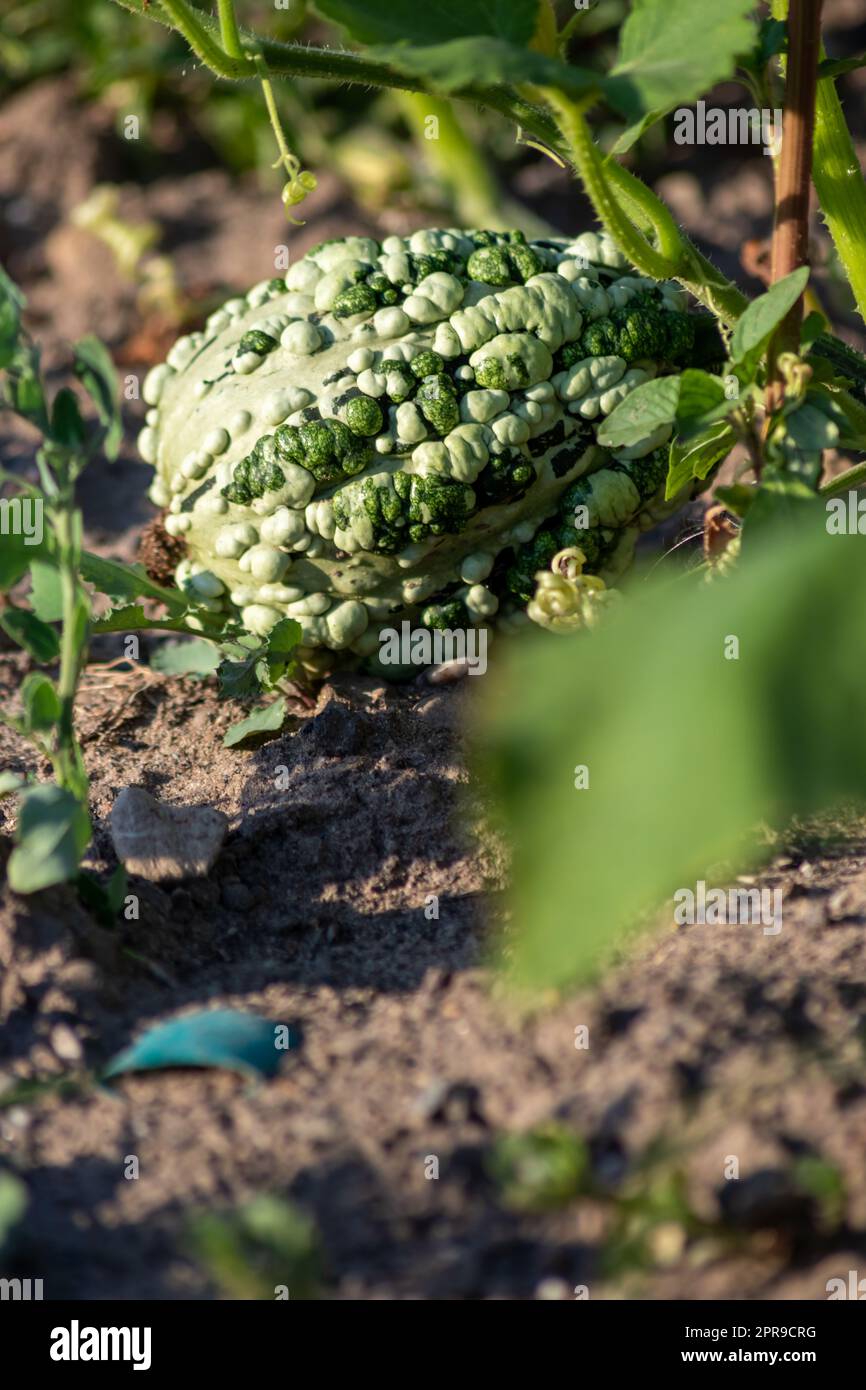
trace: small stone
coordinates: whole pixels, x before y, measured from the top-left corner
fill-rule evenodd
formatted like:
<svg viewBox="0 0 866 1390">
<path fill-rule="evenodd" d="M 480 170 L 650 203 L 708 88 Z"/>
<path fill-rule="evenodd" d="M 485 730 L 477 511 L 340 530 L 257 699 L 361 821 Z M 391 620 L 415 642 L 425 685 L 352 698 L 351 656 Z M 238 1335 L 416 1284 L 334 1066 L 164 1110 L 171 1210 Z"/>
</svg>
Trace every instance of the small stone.
<svg viewBox="0 0 866 1390">
<path fill-rule="evenodd" d="M 110 826 L 111 838 L 118 857 L 130 873 L 155 882 L 180 880 L 206 876 L 216 859 L 227 831 L 228 821 L 224 814 L 208 806 L 170 806 L 162 804 L 140 787 L 127 787 L 122 790 L 112 808 Z"/>
<path fill-rule="evenodd" d="M 827 902 L 827 915 L 832 922 L 860 918 L 866 913 L 866 884 L 862 875 L 833 892 Z"/>
<path fill-rule="evenodd" d="M 81 1060 L 82 1054 L 82 1049 L 80 1041 L 69 1026 L 61 1023 L 56 1025 L 52 1030 L 50 1036 L 50 1045 L 57 1056 L 62 1060 L 70 1062 L 77 1062 Z"/>
<path fill-rule="evenodd" d="M 425 674 L 428 683 L 435 686 L 454 683 L 466 677 L 470 670 L 470 663 L 464 658 L 442 663 L 429 669 Z"/>
</svg>

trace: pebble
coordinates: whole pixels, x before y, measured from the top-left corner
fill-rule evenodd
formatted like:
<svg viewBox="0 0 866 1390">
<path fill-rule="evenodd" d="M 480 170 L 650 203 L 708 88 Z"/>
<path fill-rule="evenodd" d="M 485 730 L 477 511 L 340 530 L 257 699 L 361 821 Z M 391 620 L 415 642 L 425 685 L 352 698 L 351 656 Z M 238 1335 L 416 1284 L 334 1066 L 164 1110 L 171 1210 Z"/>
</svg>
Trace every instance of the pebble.
<svg viewBox="0 0 866 1390">
<path fill-rule="evenodd" d="M 154 882 L 175 881 L 206 876 L 216 859 L 227 832 L 228 820 L 223 813 L 207 806 L 170 806 L 160 803 L 141 787 L 127 787 L 121 791 L 112 808 L 110 826 L 111 838 L 118 857 L 130 873 Z"/>
<path fill-rule="evenodd" d="M 56 1025 L 52 1030 L 50 1036 L 50 1045 L 57 1056 L 62 1060 L 72 1062 L 80 1061 L 82 1056 L 82 1047 L 76 1035 L 68 1025 L 62 1023 Z"/>
<path fill-rule="evenodd" d="M 426 681 L 433 686 L 453 683 L 463 679 L 469 673 L 470 665 L 466 659 L 459 659 L 442 663 L 429 669 L 426 673 Z"/>
</svg>

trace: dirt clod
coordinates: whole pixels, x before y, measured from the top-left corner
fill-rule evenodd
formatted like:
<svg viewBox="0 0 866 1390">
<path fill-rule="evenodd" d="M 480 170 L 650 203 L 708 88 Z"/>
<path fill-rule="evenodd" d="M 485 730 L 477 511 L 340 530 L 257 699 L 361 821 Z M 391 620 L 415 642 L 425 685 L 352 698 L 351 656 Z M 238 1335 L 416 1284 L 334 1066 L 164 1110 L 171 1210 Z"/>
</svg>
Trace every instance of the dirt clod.
<svg viewBox="0 0 866 1390">
<path fill-rule="evenodd" d="M 208 806 L 171 806 L 160 803 L 141 787 L 126 787 L 117 798 L 111 812 L 110 827 L 112 843 L 119 859 L 131 873 L 155 882 L 191 879 L 206 876 L 217 858 L 228 826 L 227 816 Z"/>
</svg>

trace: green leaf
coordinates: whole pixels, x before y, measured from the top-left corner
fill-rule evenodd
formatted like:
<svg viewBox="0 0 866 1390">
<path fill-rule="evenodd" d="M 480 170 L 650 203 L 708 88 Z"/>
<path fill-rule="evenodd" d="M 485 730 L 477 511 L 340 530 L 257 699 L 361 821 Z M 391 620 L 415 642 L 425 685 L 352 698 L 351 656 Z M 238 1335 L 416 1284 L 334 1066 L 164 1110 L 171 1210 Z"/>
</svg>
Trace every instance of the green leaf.
<svg viewBox="0 0 866 1390">
<path fill-rule="evenodd" d="M 223 738 L 223 746 L 228 747 L 236 746 L 249 738 L 259 734 L 279 731 L 285 722 L 287 711 L 286 700 L 282 696 L 270 704 L 259 708 L 244 720 L 231 726 Z"/>
<path fill-rule="evenodd" d="M 38 662 L 42 664 L 50 664 L 58 659 L 60 650 L 59 639 L 55 630 L 26 609 L 8 608 L 0 612 L 0 624 L 9 636 Z"/>
<path fill-rule="evenodd" d="M 751 303 L 737 322 L 732 338 L 730 348 L 733 364 L 743 368 L 749 379 L 753 378 L 756 368 L 775 330 L 803 293 L 809 278 L 809 268 L 804 266 L 778 281 L 765 293 Z"/>
<path fill-rule="evenodd" d="M 738 55 L 751 48 L 755 29 L 748 15 L 753 7 L 749 0 L 715 0 L 712 5 L 695 4 L 693 0 L 635 0 L 621 30 L 618 60 L 604 84 L 605 96 L 632 122 L 642 122 L 646 116 L 692 102 L 718 82 L 734 75 Z"/>
<path fill-rule="evenodd" d="M 13 360 L 19 343 L 21 313 L 25 303 L 24 296 L 0 265 L 0 369 Z"/>
<path fill-rule="evenodd" d="M 26 780 L 19 774 L 8 770 L 4 770 L 0 772 L 0 798 L 17 793 L 26 785 Z"/>
<path fill-rule="evenodd" d="M 291 654 L 300 643 L 302 638 L 302 629 L 299 623 L 293 619 L 286 618 L 279 621 L 268 633 L 267 642 L 268 656 L 283 657 Z"/>
<path fill-rule="evenodd" d="M 540 1211 L 565 1207 L 591 1185 L 591 1162 L 586 1143 L 567 1128 L 554 1122 L 549 1122 L 527 1132 L 505 1134 L 496 1138 L 490 1149 L 486 1166 L 504 1205 L 515 1210 Z"/>
<path fill-rule="evenodd" d="M 115 926 L 117 915 L 123 905 L 128 883 L 127 872 L 121 863 L 113 872 L 105 884 L 92 872 L 83 869 L 78 875 L 76 881 L 79 897 L 84 904 L 108 930 Z"/>
<path fill-rule="evenodd" d="M 53 784 L 45 784 L 29 789 L 22 798 L 16 835 L 16 844 L 8 862 L 8 878 L 14 892 L 28 894 L 76 877 L 81 857 L 90 839 L 91 827 L 86 810 L 71 793 Z"/>
<path fill-rule="evenodd" d="M 807 453 L 821 452 L 826 449 L 834 448 L 839 444 L 840 430 L 839 425 L 829 415 L 809 400 L 805 400 L 797 409 L 786 416 L 784 421 L 788 440 L 797 448 Z"/>
<path fill-rule="evenodd" d="M 726 401 L 724 386 L 719 378 L 699 369 L 688 369 L 680 376 L 680 389 L 676 412 L 676 420 L 679 425 L 684 425 L 691 421 L 700 419 Z"/>
<path fill-rule="evenodd" d="M 760 24 L 758 45 L 754 57 L 755 65 L 760 73 L 770 60 L 784 51 L 787 45 L 787 25 L 785 21 L 770 17 L 765 17 Z"/>
<path fill-rule="evenodd" d="M 638 443 L 662 425 L 671 423 L 675 420 L 680 391 L 680 376 L 658 377 L 638 386 L 621 401 L 607 417 L 597 431 L 598 444 L 611 449 L 629 447 Z"/>
<path fill-rule="evenodd" d="M 11 408 L 30 421 L 43 433 L 48 432 L 48 414 L 40 372 L 38 348 L 20 342 L 8 366 L 7 387 Z"/>
<path fill-rule="evenodd" d="M 843 74 L 866 66 L 866 54 L 862 54 L 844 59 L 824 59 L 818 66 L 818 79 L 828 78 L 833 79 Z"/>
<path fill-rule="evenodd" d="M 29 598 L 30 604 L 37 617 L 44 622 L 48 623 L 60 621 L 63 614 L 63 602 L 61 576 L 57 567 L 44 561 L 36 561 L 30 566 L 32 587 Z"/>
<path fill-rule="evenodd" d="M 57 394 L 54 400 L 51 417 L 51 434 L 53 439 L 63 447 L 73 450 L 80 450 L 85 442 L 86 434 L 77 399 L 69 388 L 62 388 Z"/>
<path fill-rule="evenodd" d="M 176 676 L 189 675 L 207 676 L 216 671 L 221 659 L 219 650 L 213 643 L 205 639 L 192 639 L 184 641 L 167 643 L 152 654 L 150 664 L 152 668 L 164 674 Z"/>
<path fill-rule="evenodd" d="M 642 136 L 649 129 L 668 114 L 668 108 L 658 108 L 647 113 L 626 128 L 617 139 L 612 148 L 612 154 L 617 155 L 627 152 Z"/>
<path fill-rule="evenodd" d="M 397 71 L 428 83 L 446 94 L 474 85 L 493 86 L 526 84 L 557 87 L 577 98 L 601 89 L 602 81 L 598 74 L 565 63 L 536 51 L 520 47 L 497 38 L 467 37 L 424 47 L 405 44 L 378 45 L 368 49 L 365 56 L 386 63 Z"/>
<path fill-rule="evenodd" d="M 54 685 L 48 677 L 40 673 L 32 673 L 25 678 L 21 688 L 21 696 L 28 729 L 32 731 L 46 731 L 55 726 L 60 717 L 61 703 Z"/>
<path fill-rule="evenodd" d="M 273 686 L 288 675 L 294 666 L 294 653 L 302 639 L 302 628 L 294 619 L 283 619 L 269 632 L 267 642 L 266 664 L 268 685 Z"/>
<path fill-rule="evenodd" d="M 27 543 L 31 538 L 24 536 L 17 524 L 11 524 L 3 520 L 0 524 L 3 528 L 0 532 L 0 592 L 7 592 L 22 578 L 37 556 L 43 557 L 49 553 L 48 543 L 45 537 L 36 543 Z M 23 506 L 27 498 L 11 498 L 0 501 L 0 508 L 7 502 L 9 509 L 6 514 L 11 517 L 15 515 L 11 510 L 13 503 L 20 501 Z M 28 499 L 32 502 L 42 499 Z"/>
<path fill-rule="evenodd" d="M 744 551 L 755 545 L 764 546 L 771 527 L 780 539 L 797 527 L 809 513 L 819 511 L 822 521 L 826 520 L 826 511 L 821 505 L 813 487 L 797 477 L 783 475 L 766 467 L 759 486 L 755 488 L 744 520 L 743 531 Z"/>
<path fill-rule="evenodd" d="M 811 311 L 805 316 L 801 327 L 800 340 L 802 350 L 807 351 L 813 344 L 826 330 L 828 326 L 825 317 L 818 311 Z"/>
<path fill-rule="evenodd" d="M 705 479 L 717 463 L 729 453 L 735 442 L 736 436 L 730 427 L 723 422 L 714 425 L 703 433 L 684 442 L 676 438 L 672 443 L 669 460 L 669 469 L 666 482 L 665 500 L 673 499 L 693 479 Z"/>
<path fill-rule="evenodd" d="M 489 690 L 478 757 L 499 800 L 513 855 L 514 966 L 519 980 L 535 987 L 592 976 L 626 930 L 701 878 L 711 882 L 712 866 L 735 859 L 738 866 L 761 859 L 765 838 L 755 832 L 763 822 L 777 826 L 861 796 L 866 779 L 866 733 L 850 713 L 859 707 L 866 656 L 866 630 L 857 598 L 866 584 L 866 550 L 860 537 L 828 536 L 823 505 L 814 500 L 797 522 L 767 530 L 758 545 L 747 546 L 733 575 L 710 585 L 683 579 L 641 584 L 590 636 L 561 638 L 539 633 L 511 649 L 502 675 Z M 588 768 L 589 787 L 575 789 L 575 768 Z M 738 638 L 738 659 L 725 659 L 730 636 Z M 761 927 L 740 926 L 737 932 L 761 932 Z"/>
<path fill-rule="evenodd" d="M 417 46 L 441 44 L 451 39 L 480 35 L 497 37 L 518 45 L 528 45 L 535 31 L 538 13 L 538 0 L 430 0 L 422 5 L 413 0 L 348 0 L 316 0 L 317 8 L 325 17 L 347 29 L 353 38 L 365 44 L 404 41 Z"/>
<path fill-rule="evenodd" d="M 122 434 L 122 425 L 119 406 L 119 391 L 116 373 L 108 351 L 96 337 L 88 335 L 74 345 L 74 372 L 93 401 L 100 421 L 105 429 L 103 448 L 108 459 L 116 458 Z"/>
<path fill-rule="evenodd" d="M 81 556 L 81 575 L 85 581 L 94 585 L 96 589 L 117 603 L 141 597 L 148 597 L 161 600 L 174 616 L 179 616 L 189 608 L 189 598 L 178 590 L 168 590 L 151 580 L 141 564 L 129 565 L 85 552 Z"/>
<path fill-rule="evenodd" d="M 239 699 L 260 693 L 261 687 L 257 669 L 258 664 L 261 659 L 261 651 L 259 647 L 254 654 L 239 661 L 225 660 L 220 663 L 217 672 L 221 697 Z"/>
<path fill-rule="evenodd" d="M 10 1233 L 20 1220 L 28 1205 L 28 1197 L 26 1185 L 12 1174 L 3 1171 L 0 1175 L 0 1251 L 1 1253 Z"/>
</svg>

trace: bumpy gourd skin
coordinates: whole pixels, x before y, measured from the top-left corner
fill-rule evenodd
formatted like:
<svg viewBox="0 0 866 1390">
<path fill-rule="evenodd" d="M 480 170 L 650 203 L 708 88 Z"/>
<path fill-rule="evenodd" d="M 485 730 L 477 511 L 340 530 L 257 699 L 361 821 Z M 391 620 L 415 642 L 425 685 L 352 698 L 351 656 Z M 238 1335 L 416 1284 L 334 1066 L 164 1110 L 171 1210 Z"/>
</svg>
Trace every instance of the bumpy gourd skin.
<svg viewBox="0 0 866 1390">
<path fill-rule="evenodd" d="M 308 661 L 339 651 L 363 658 L 378 650 L 380 628 L 400 625 L 516 627 L 525 621 L 535 573 L 566 545 L 582 549 L 589 571 L 609 581 L 627 567 L 638 531 L 659 514 L 665 470 L 664 431 L 614 456 L 596 444 L 595 427 L 638 383 L 688 360 L 695 332 L 681 289 L 637 277 L 604 234 L 526 242 L 521 234 L 445 230 L 375 241 L 357 236 L 321 244 L 292 266 L 285 278 L 264 282 L 211 315 L 204 330 L 179 340 L 143 384 L 148 411 L 139 451 L 158 473 L 149 496 L 167 511 L 166 528 L 188 546 L 176 579 L 211 610 L 238 612 L 249 631 L 263 635 L 285 615 L 299 620 Z"/>
</svg>

